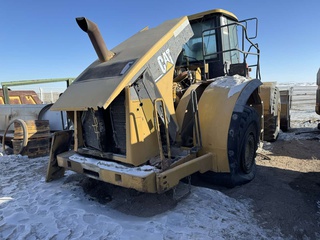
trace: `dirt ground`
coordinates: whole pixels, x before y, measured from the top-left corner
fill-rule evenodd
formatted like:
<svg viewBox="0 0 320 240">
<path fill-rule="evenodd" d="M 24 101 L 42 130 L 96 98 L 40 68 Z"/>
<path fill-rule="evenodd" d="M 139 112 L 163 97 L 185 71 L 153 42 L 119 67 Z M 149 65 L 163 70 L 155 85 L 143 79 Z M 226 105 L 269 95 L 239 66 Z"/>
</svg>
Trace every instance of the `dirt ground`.
<svg viewBox="0 0 320 240">
<path fill-rule="evenodd" d="M 240 200 L 250 200 L 253 207 L 254 216 L 264 228 L 280 231 L 286 239 L 320 239 L 320 153 L 319 149 L 320 145 L 319 138 L 311 135 L 305 139 L 300 139 L 284 140 L 280 139 L 273 143 L 267 143 L 258 151 L 258 155 L 256 161 L 258 167 L 255 179 L 249 183 L 232 189 L 214 187 L 230 197 Z"/>
<path fill-rule="evenodd" d="M 284 134 L 286 139 L 279 138 L 276 142 L 270 143 L 264 142 L 263 146 L 258 150 L 258 154 L 256 159 L 257 167 L 257 171 L 256 176 L 253 181 L 244 185 L 233 188 L 227 188 L 206 183 L 198 178 L 191 182 L 195 185 L 218 190 L 230 197 L 245 202 L 250 202 L 253 214 L 261 227 L 275 232 L 274 236 L 282 236 L 278 239 L 320 239 L 320 167 L 319 134 L 310 133 L 305 137 L 296 139 L 293 137 L 297 133 L 305 131 L 315 131 L 312 129 L 295 129 L 290 131 L 291 136 L 288 140 L 288 134 Z M 154 194 L 142 194 L 132 190 L 120 190 L 107 184 L 103 187 L 100 182 L 98 186 L 92 187 L 92 182 L 82 181 L 83 190 L 101 203 L 109 202 L 116 209 L 127 214 L 142 216 L 152 216 L 172 208 L 178 203 L 167 194 L 160 195 Z M 129 209 L 127 204 L 123 204 L 119 199 L 132 199 Z M 146 207 L 151 204 L 160 203 L 156 206 L 167 206 L 158 208 Z M 145 209 L 152 209 L 146 213 Z M 141 205 L 145 206 L 142 212 Z"/>
</svg>

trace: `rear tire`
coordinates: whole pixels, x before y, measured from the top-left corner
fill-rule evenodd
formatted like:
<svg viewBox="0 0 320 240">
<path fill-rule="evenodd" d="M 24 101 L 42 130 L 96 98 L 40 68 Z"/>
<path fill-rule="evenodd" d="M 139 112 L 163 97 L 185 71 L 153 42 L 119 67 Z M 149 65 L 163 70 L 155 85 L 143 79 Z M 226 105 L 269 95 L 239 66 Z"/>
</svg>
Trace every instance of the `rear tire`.
<svg viewBox="0 0 320 240">
<path fill-rule="evenodd" d="M 264 119 L 264 140 L 269 142 L 273 142 L 277 140 L 279 134 L 280 128 L 280 118 L 279 116 L 267 115 Z"/>
<path fill-rule="evenodd" d="M 256 171 L 256 165 L 255 160 L 260 134 L 260 118 L 255 109 L 249 106 L 244 106 L 244 109 L 242 113 L 233 112 L 230 124 L 228 138 L 228 159 L 229 161 L 230 173 L 222 173 L 208 172 L 202 175 L 203 179 L 212 183 L 228 187 L 232 187 L 250 182 L 255 177 Z"/>
<path fill-rule="evenodd" d="M 271 98 L 270 107 L 268 112 L 264 117 L 264 140 L 269 142 L 273 142 L 277 140 L 280 130 L 281 107 L 281 102 L 280 93 L 277 87 L 275 87 L 274 91 L 271 92 L 272 96 L 269 97 Z"/>
</svg>

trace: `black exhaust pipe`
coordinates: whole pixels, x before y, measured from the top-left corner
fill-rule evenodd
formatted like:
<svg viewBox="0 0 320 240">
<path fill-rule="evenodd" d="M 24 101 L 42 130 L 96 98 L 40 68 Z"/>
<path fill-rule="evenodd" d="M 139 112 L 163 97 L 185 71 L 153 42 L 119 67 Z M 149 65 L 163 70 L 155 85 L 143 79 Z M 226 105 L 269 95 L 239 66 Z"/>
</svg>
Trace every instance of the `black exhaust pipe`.
<svg viewBox="0 0 320 240">
<path fill-rule="evenodd" d="M 101 35 L 98 27 L 95 23 L 89 20 L 84 17 L 77 17 L 76 20 L 79 26 L 83 31 L 87 33 L 97 54 L 99 59 L 101 62 L 105 62 L 109 60 L 114 56 L 114 52 L 109 51 Z"/>
</svg>

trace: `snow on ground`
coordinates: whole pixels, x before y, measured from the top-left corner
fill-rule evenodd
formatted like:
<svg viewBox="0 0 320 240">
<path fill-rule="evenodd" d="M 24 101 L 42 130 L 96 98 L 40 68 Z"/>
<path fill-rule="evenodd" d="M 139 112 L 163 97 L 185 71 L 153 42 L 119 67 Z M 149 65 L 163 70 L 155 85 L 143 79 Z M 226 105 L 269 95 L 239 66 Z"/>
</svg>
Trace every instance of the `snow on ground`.
<svg viewBox="0 0 320 240">
<path fill-rule="evenodd" d="M 294 87 L 297 86 L 317 86 L 316 82 L 278 82 L 277 85 L 281 87 L 284 86 Z"/>
<path fill-rule="evenodd" d="M 216 190 L 192 186 L 191 193 L 176 202 L 169 194 L 133 194 L 127 189 L 118 188 L 118 193 L 111 199 L 102 203 L 85 192 L 80 183 L 84 178 L 68 170 L 64 178 L 48 183 L 44 181 L 48 157 L 29 159 L 23 156 L 4 155 L 0 157 L 0 239 L 153 239 L 273 239 L 281 239 L 282 237 L 278 228 L 272 231 L 261 228 L 253 216 L 250 203 L 233 199 Z M 291 113 L 293 125 L 305 122 L 305 128 L 314 129 L 316 117 L 312 110 L 305 112 L 296 109 Z M 304 137 L 304 134 L 296 134 L 295 131 L 279 135 L 283 140 L 295 138 Z M 181 189 L 187 189 L 187 185 L 180 183 Z"/>
<path fill-rule="evenodd" d="M 123 209 L 123 206 L 117 206 L 118 203 L 131 205 L 130 201 L 115 199 L 108 203 L 102 204 L 94 200 L 84 193 L 83 189 L 79 185 L 79 178 L 73 177 L 77 174 L 68 171 L 64 178 L 47 184 L 44 179 L 45 170 L 48 159 L 47 157 L 32 159 L 22 156 L 11 156 L 1 156 L 0 163 L 1 172 L 0 179 L 1 183 L 0 196 L 0 239 L 226 239 L 249 239 L 267 239 L 270 234 L 258 226 L 251 213 L 249 203 L 243 203 L 228 197 L 219 191 L 198 187 L 192 187 L 190 194 L 164 211 L 146 218 L 142 212 L 141 216 L 126 214 L 116 209 Z M 154 205 L 146 203 L 147 207 L 163 208 L 162 203 L 155 201 Z M 157 199 L 146 194 L 145 197 L 151 200 Z M 165 200 L 163 204 L 169 204 Z"/>
</svg>

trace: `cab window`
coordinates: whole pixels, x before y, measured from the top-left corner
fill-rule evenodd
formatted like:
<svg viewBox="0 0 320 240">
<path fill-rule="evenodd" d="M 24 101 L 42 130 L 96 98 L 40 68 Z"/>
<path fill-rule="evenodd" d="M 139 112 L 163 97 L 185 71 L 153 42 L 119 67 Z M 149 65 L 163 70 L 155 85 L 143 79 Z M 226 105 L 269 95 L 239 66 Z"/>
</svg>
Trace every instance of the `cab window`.
<svg viewBox="0 0 320 240">
<path fill-rule="evenodd" d="M 217 47 L 216 38 L 216 30 L 214 30 L 215 26 L 215 22 L 211 19 L 205 22 L 193 23 L 191 24 L 194 34 L 194 35 L 184 46 L 184 53 L 185 57 L 187 57 L 190 62 L 199 61 L 204 61 L 203 57 L 205 54 L 205 60 L 209 59 L 216 58 Z"/>
</svg>

